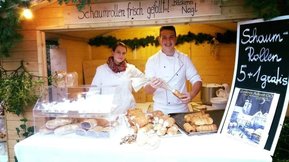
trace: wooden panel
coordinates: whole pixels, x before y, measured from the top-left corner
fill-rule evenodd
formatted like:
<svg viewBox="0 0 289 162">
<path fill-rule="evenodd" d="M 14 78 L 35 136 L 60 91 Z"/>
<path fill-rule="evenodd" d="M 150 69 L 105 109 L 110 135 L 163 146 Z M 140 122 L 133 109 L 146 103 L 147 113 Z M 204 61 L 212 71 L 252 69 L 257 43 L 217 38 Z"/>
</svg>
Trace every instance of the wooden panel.
<svg viewBox="0 0 289 162">
<path fill-rule="evenodd" d="M 63 18 L 63 9 L 60 7 L 45 7 L 47 8 L 42 8 L 42 9 L 37 11 L 36 19 L 42 19 L 57 18 Z"/>
<path fill-rule="evenodd" d="M 130 60 L 132 59 L 128 60 L 129 63 L 134 65 L 140 70 L 143 72 L 144 72 L 146 61 L 147 60 Z"/>
<path fill-rule="evenodd" d="M 6 113 L 7 124 L 8 142 L 7 141 L 8 147 L 9 157 L 9 161 L 14 162 L 14 146 L 17 142 L 15 141 L 21 138 L 17 135 L 16 128 L 19 127 L 22 122 L 20 122 L 20 119 L 24 117 L 22 116 L 18 116 L 14 114 L 10 113 Z M 27 111 L 24 116 L 29 120 L 27 124 L 27 126 L 33 126 L 33 118 L 32 107 L 28 107 L 30 108 L 27 108 Z"/>
<path fill-rule="evenodd" d="M 48 19 L 41 19 L 37 21 L 37 28 L 55 29 L 56 29 L 62 26 L 62 28 L 64 24 L 63 23 L 63 18 L 50 18 Z M 66 28 L 65 26 L 64 28 Z"/>
<path fill-rule="evenodd" d="M 21 51 L 21 54 L 18 54 L 20 53 L 16 51 L 12 51 L 11 53 L 10 51 L 10 57 L 8 57 L 2 60 L 11 61 L 23 60 L 25 62 L 37 62 L 37 52 L 35 51 Z"/>
<path fill-rule="evenodd" d="M 23 30 L 19 33 L 23 36 L 23 40 L 22 38 L 23 41 L 36 40 L 36 30 Z"/>
<path fill-rule="evenodd" d="M 9 70 L 15 70 L 19 67 L 20 67 L 21 64 L 21 60 L 16 60 L 18 61 L 6 61 L 2 62 L 2 67 L 3 65 L 4 69 Z M 38 63 L 36 62 L 24 62 L 24 65 L 27 71 L 32 72 L 38 72 Z"/>
<path fill-rule="evenodd" d="M 90 61 L 84 61 L 83 64 L 84 80 L 84 84 L 90 85 L 95 74 L 96 70 L 96 68 L 100 65 L 104 64 L 107 61 L 105 60 L 92 60 Z"/>
<path fill-rule="evenodd" d="M 139 103 L 147 102 L 147 96 L 146 98 L 147 95 L 143 89 L 139 90 L 138 92 L 134 92 L 133 90 L 133 95 L 135 99 L 136 102 Z"/>
<path fill-rule="evenodd" d="M 32 30 L 30 29 L 35 30 L 36 28 L 36 22 L 33 18 L 33 20 L 25 20 L 21 21 L 21 26 L 23 30 Z"/>
<path fill-rule="evenodd" d="M 10 51 L 12 52 L 25 51 L 29 51 L 27 50 L 32 51 L 37 51 L 37 45 L 36 40 L 25 40 L 27 41 L 23 41 L 15 45 L 15 47 Z"/>
</svg>

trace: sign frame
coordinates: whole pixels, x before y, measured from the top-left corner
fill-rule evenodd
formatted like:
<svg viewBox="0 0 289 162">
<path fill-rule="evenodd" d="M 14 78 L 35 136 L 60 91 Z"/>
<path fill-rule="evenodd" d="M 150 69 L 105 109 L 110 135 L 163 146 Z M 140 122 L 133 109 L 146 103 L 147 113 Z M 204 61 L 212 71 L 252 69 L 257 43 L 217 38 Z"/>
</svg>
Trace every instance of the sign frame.
<svg viewBox="0 0 289 162">
<path fill-rule="evenodd" d="M 285 117 L 289 99 L 289 86 L 288 82 L 289 78 L 289 69 L 284 65 L 289 64 L 289 49 L 283 44 L 287 41 L 289 44 L 289 29 L 284 27 L 289 24 L 289 15 L 282 16 L 266 21 L 262 19 L 252 20 L 242 22 L 238 22 L 236 54 L 234 72 L 231 91 L 221 124 L 218 132 L 225 136 L 232 137 L 228 132 L 229 128 L 229 124 L 232 118 L 233 113 L 232 113 L 236 105 L 236 97 L 240 91 L 240 89 L 247 89 L 251 91 L 259 91 L 276 95 L 277 95 L 278 100 L 269 108 L 275 111 L 270 111 L 268 121 L 272 120 L 269 124 L 269 130 L 263 132 L 262 137 L 268 137 L 255 145 L 255 146 L 268 152 L 272 156 L 274 153 L 282 128 Z M 265 58 L 261 50 L 270 51 L 272 57 Z M 240 142 L 244 142 L 241 137 L 236 137 Z M 281 82 L 279 82 L 278 77 L 282 77 Z M 274 82 L 272 78 L 274 78 L 278 81 Z M 261 76 L 267 79 L 260 79 Z M 247 31 L 252 31 L 249 35 Z M 265 40 L 270 37 L 273 38 Z"/>
</svg>

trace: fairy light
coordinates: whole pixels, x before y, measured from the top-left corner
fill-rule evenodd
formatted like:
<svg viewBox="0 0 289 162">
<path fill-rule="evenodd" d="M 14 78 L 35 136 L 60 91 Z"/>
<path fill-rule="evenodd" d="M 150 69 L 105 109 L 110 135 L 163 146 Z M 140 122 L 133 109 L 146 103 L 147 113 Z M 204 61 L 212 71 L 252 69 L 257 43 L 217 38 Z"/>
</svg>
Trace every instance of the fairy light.
<svg viewBox="0 0 289 162">
<path fill-rule="evenodd" d="M 23 10 L 23 14 L 24 18 L 28 19 L 32 19 L 33 15 L 31 9 L 27 8 L 24 8 Z"/>
</svg>

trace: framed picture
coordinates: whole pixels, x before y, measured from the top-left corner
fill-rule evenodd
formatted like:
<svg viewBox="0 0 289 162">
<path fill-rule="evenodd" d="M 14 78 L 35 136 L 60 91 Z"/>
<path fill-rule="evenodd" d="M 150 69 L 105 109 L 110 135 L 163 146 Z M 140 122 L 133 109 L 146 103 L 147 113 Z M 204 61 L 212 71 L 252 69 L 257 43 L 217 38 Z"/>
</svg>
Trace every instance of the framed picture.
<svg viewBox="0 0 289 162">
<path fill-rule="evenodd" d="M 271 126 L 272 122 L 279 98 L 279 94 L 275 93 L 259 91 L 247 89 L 243 89 L 236 87 L 232 97 L 232 102 L 229 108 L 226 119 L 224 122 L 223 131 L 222 133 L 255 146 L 259 146 L 263 148 L 267 140 L 269 131 Z"/>
</svg>

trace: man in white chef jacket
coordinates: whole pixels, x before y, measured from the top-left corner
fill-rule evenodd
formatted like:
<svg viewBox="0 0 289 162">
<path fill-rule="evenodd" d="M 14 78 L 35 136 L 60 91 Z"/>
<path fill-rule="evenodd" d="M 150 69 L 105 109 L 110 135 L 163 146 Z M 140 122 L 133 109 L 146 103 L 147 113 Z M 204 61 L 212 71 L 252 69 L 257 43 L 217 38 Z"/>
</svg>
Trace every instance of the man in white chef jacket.
<svg viewBox="0 0 289 162">
<path fill-rule="evenodd" d="M 202 85 L 202 81 L 195 67 L 189 57 L 179 51 L 175 49 L 176 39 L 176 31 L 174 26 L 164 26 L 160 28 L 159 42 L 162 48 L 155 54 L 149 58 L 146 64 L 145 71 L 146 77 L 151 80 L 144 88 L 146 93 L 153 94 L 154 110 L 160 110 L 167 114 L 169 113 L 184 112 L 188 112 L 188 103 L 198 94 L 200 90 Z M 177 90 L 182 93 L 182 98 L 180 99 L 175 96 L 171 91 L 166 88 L 165 83 L 172 89 Z M 192 91 L 188 92 L 186 85 L 186 80 L 189 80 L 192 85 Z"/>
</svg>

